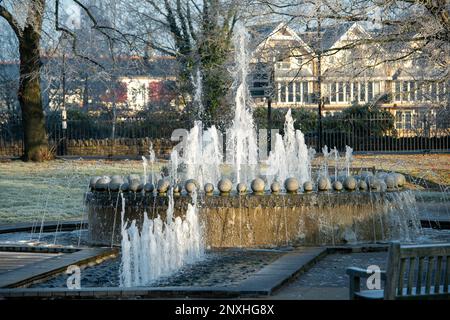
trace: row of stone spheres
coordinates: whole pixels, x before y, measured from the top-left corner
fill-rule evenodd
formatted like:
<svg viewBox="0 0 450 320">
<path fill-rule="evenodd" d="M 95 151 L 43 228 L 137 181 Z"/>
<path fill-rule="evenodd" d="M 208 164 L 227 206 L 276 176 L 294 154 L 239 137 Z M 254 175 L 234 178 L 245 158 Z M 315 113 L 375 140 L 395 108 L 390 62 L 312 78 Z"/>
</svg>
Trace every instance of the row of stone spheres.
<svg viewBox="0 0 450 320">
<path fill-rule="evenodd" d="M 399 173 L 390 173 L 380 172 L 374 175 L 371 171 L 364 171 L 360 175 L 340 177 L 331 179 L 324 177 L 318 178 L 316 185 L 311 181 L 305 181 L 301 187 L 298 179 L 292 177 L 285 180 L 283 191 L 280 182 L 274 181 L 270 186 L 270 192 L 274 194 L 280 193 L 284 191 L 289 194 L 295 194 L 301 191 L 307 193 L 315 191 L 323 192 L 332 190 L 339 192 L 344 190 L 349 191 L 368 191 L 380 192 L 397 190 L 403 187 L 406 182 L 405 176 Z M 154 183 L 144 181 L 148 180 L 138 175 L 130 175 L 126 177 L 115 175 L 113 176 L 93 177 L 90 181 L 90 188 L 92 191 L 129 192 L 136 192 L 154 193 L 155 191 L 160 195 L 166 195 L 171 185 L 168 179 L 160 179 L 157 183 L 155 188 Z M 227 178 L 222 178 L 217 185 L 217 189 L 221 195 L 227 195 L 231 193 L 233 188 L 233 184 L 231 180 Z M 266 191 L 266 182 L 261 178 L 255 178 L 251 183 L 251 189 L 253 194 L 264 194 Z M 201 189 L 198 182 L 194 179 L 189 179 L 184 184 L 184 190 L 189 194 Z M 240 194 L 244 194 L 248 193 L 247 183 L 238 183 L 236 186 L 236 193 Z M 203 190 L 206 195 L 213 195 L 216 187 L 211 183 L 205 183 Z M 183 185 L 178 183 L 173 186 L 173 195 L 180 195 L 183 190 Z"/>
</svg>

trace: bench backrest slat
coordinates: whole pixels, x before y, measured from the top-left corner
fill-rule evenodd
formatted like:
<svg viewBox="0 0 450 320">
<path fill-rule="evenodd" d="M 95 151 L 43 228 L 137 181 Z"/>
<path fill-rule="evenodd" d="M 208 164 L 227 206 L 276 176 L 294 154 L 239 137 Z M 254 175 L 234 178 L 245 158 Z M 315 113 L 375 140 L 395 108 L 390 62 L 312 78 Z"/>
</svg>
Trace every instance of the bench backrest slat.
<svg viewBox="0 0 450 320">
<path fill-rule="evenodd" d="M 448 290 L 450 277 L 450 256 L 447 256 L 446 261 L 446 269 L 444 283 L 444 292 L 446 292 L 447 294 Z"/>
<path fill-rule="evenodd" d="M 438 293 L 441 283 L 442 262 L 442 257 L 443 256 L 438 256 L 437 259 L 436 263 L 435 282 L 434 287 L 435 285 L 435 293 Z"/>
<path fill-rule="evenodd" d="M 416 259 L 417 258 L 413 257 L 409 259 L 408 277 L 407 294 L 407 295 L 411 295 L 412 294 L 413 284 L 415 272 L 414 273 L 416 263 Z"/>
<path fill-rule="evenodd" d="M 449 292 L 450 272 L 450 244 L 416 245 L 405 245 L 401 246 L 399 243 L 392 243 L 389 249 L 385 288 L 384 293 L 385 299 L 394 299 L 399 298 L 404 299 L 409 297 L 428 296 L 444 295 L 448 296 Z"/>
</svg>

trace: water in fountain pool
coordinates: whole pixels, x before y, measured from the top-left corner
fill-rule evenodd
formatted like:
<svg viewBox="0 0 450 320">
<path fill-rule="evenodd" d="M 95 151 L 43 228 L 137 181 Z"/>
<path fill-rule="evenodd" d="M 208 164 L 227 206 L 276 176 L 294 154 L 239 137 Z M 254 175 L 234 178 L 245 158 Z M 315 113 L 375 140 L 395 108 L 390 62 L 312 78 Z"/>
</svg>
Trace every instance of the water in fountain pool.
<svg viewBox="0 0 450 320">
<path fill-rule="evenodd" d="M 179 286 L 227 286 L 238 283 L 284 254 L 283 250 L 261 250 L 230 249 L 224 250 L 208 251 L 201 262 L 188 264 L 169 276 L 164 276 L 149 282 L 148 286 L 156 287 Z M 98 265 L 82 269 L 81 274 L 81 287 L 117 287 L 121 284 L 118 276 L 122 257 L 119 257 L 105 261 Z M 40 288 L 47 288 L 66 287 L 67 275 L 63 274 L 50 279 L 44 282 L 32 285 L 31 287 Z"/>
</svg>

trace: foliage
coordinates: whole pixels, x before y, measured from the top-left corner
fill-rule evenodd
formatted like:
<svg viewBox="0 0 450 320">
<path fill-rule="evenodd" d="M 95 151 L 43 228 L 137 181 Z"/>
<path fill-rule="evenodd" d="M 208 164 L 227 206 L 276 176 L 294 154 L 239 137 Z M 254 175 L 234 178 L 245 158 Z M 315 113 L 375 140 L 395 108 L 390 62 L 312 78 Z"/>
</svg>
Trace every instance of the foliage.
<svg viewBox="0 0 450 320">
<path fill-rule="evenodd" d="M 294 120 L 294 128 L 302 130 L 304 132 L 311 132 L 316 130 L 317 120 L 318 117 L 317 112 L 303 108 L 299 108 L 297 109 L 291 109 L 291 113 Z M 272 109 L 272 128 L 276 128 L 282 131 L 284 127 L 286 112 L 287 114 L 288 109 L 282 108 L 284 109 Z M 266 107 L 257 107 L 253 113 L 256 125 L 261 128 L 268 128 L 267 109 Z"/>
<path fill-rule="evenodd" d="M 323 129 L 326 131 L 335 131 L 348 133 L 353 132 L 359 135 L 380 136 L 384 134 L 385 132 L 394 130 L 394 117 L 390 112 L 375 106 L 369 105 L 356 105 L 346 108 L 341 112 L 323 119 Z"/>
</svg>

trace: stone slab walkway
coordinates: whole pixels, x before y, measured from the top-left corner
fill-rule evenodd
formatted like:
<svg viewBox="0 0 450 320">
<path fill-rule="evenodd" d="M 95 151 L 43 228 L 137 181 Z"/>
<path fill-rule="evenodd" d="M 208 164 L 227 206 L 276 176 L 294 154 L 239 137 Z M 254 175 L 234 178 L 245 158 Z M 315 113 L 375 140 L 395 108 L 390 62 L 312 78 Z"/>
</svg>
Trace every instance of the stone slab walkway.
<svg viewBox="0 0 450 320">
<path fill-rule="evenodd" d="M 41 259 L 29 264 L 20 265 L 20 257 L 23 256 L 24 252 L 8 250 L 0 253 L 5 253 L 12 259 L 11 257 L 15 257 L 16 267 L 9 271 L 0 274 L 0 288 L 14 288 L 19 287 L 34 281 L 37 281 L 58 273 L 64 272 L 69 265 L 76 265 L 81 266 L 105 257 L 116 254 L 116 249 L 108 248 L 88 248 L 75 251 L 71 253 L 69 252 L 57 254 L 45 252 L 45 248 L 44 247 L 41 254 L 52 254 L 54 255 L 43 260 L 41 255 Z"/>
</svg>

